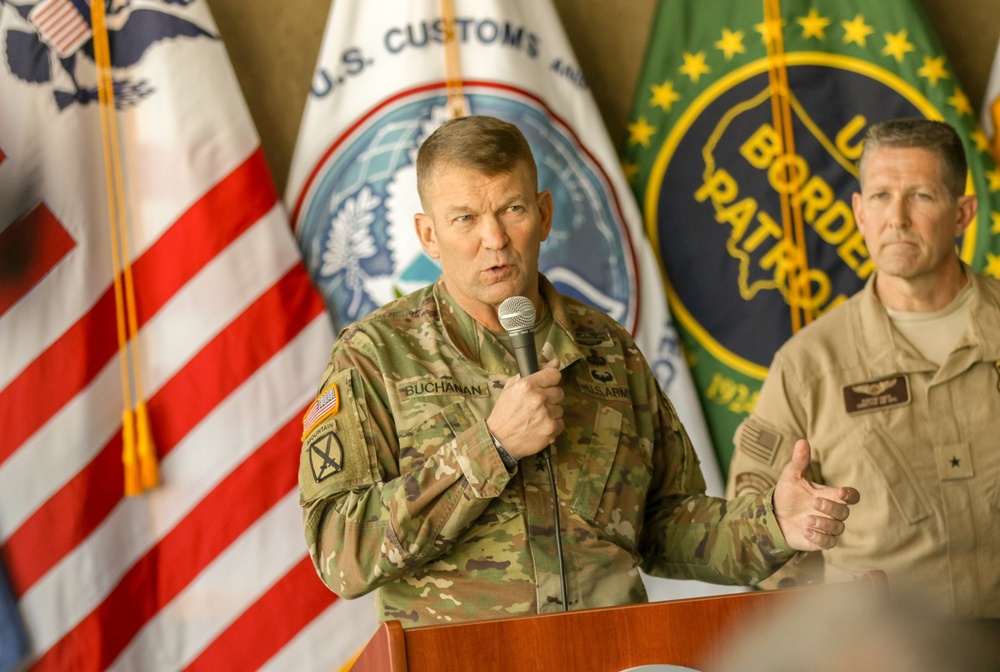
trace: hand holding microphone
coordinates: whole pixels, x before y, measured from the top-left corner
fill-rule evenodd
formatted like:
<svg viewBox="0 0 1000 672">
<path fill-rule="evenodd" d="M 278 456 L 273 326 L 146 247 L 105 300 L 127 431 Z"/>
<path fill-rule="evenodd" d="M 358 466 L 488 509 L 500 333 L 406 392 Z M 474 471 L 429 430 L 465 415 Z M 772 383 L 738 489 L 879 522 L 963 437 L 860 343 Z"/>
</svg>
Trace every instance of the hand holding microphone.
<svg viewBox="0 0 1000 672">
<path fill-rule="evenodd" d="M 517 459 L 538 453 L 549 445 L 564 428 L 562 403 L 564 394 L 559 385 L 561 378 L 558 360 L 552 360 L 539 368 L 534 339 L 535 308 L 526 297 L 510 297 L 501 304 L 498 313 L 500 322 L 511 338 L 520 373 L 507 381 L 487 421 L 487 426 L 509 454 Z"/>
<path fill-rule="evenodd" d="M 534 340 L 535 310 L 530 300 L 521 296 L 513 296 L 502 302 L 498 310 L 498 319 L 510 336 L 520 375 L 507 381 L 492 412 L 486 422 L 487 426 L 509 455 L 517 459 L 538 453 L 546 464 L 552 501 L 553 530 L 560 581 L 560 597 L 563 610 L 568 610 L 568 593 L 562 548 L 558 493 L 555 471 L 549 446 L 564 429 L 562 402 L 565 395 L 559 385 L 561 378 L 558 359 L 551 360 L 539 369 Z"/>
</svg>

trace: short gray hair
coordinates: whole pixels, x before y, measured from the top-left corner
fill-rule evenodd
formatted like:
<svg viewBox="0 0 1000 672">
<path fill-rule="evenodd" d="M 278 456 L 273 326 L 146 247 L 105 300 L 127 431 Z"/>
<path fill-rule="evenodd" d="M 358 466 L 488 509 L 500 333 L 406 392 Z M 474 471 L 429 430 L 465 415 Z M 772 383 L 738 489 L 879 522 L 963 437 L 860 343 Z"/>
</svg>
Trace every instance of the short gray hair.
<svg viewBox="0 0 1000 672">
<path fill-rule="evenodd" d="M 859 183 L 863 174 L 866 155 L 871 151 L 881 148 L 920 148 L 936 153 L 943 161 L 943 181 L 953 196 L 958 197 L 964 194 L 967 179 L 968 165 L 962 141 L 955 129 L 947 123 L 923 118 L 900 118 L 873 125 L 868 130 L 863 140 L 863 150 L 859 165 Z"/>
<path fill-rule="evenodd" d="M 528 142 L 518 127 L 494 117 L 482 115 L 471 115 L 447 121 L 432 133 L 423 143 L 419 149 L 416 163 L 418 192 L 423 204 L 426 187 L 430 180 L 434 169 L 439 163 L 451 163 L 478 170 L 486 175 L 493 176 L 511 172 L 521 165 L 528 166 L 533 184 L 537 184 L 537 167 Z"/>
</svg>

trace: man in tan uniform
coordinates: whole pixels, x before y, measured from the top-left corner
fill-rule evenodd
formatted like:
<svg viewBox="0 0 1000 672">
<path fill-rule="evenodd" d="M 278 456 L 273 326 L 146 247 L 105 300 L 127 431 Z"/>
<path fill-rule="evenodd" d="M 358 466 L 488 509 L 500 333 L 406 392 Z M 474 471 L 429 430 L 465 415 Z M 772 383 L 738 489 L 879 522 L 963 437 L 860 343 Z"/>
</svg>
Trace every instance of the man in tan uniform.
<svg viewBox="0 0 1000 672">
<path fill-rule="evenodd" d="M 941 122 L 908 118 L 874 126 L 868 131 L 859 168 L 860 191 L 852 197 L 855 216 L 877 270 L 861 292 L 797 333 L 776 353 L 753 414 L 737 429 L 729 483 L 730 496 L 765 491 L 775 483 L 796 439 L 807 436 L 813 448 L 810 476 L 820 482 L 851 482 L 865 493 L 865 501 L 852 509 L 851 525 L 836 547 L 791 562 L 768 582 L 840 581 L 872 569 L 885 569 L 893 589 L 915 591 L 949 613 L 967 617 L 1000 617 L 1000 282 L 974 273 L 957 257 L 955 240 L 973 220 L 977 206 L 975 195 L 964 195 L 967 166 L 962 144 L 954 129 Z"/>
<path fill-rule="evenodd" d="M 442 277 L 433 285 L 388 304 L 340 333 L 316 403 L 306 415 L 299 478 L 307 544 L 319 575 L 333 591 L 349 599 L 376 589 L 379 619 L 397 619 L 407 626 L 561 610 L 564 577 L 568 609 L 617 605 L 647 600 L 638 569 L 665 576 L 752 585 L 801 550 L 833 547 L 858 492 L 850 488 L 817 487 L 800 477 L 810 458 L 804 441 L 774 489 L 729 502 L 707 497 L 699 464 L 684 429 L 628 333 L 604 313 L 559 294 L 538 271 L 539 250 L 553 223 L 551 194 L 538 191 L 536 168 L 527 143 L 515 125 L 475 115 L 447 122 L 423 143 L 417 159 L 418 188 L 425 212 L 415 216 L 416 231 L 427 254 L 441 261 Z M 539 371 L 522 379 L 496 310 L 510 296 L 526 296 L 537 312 L 536 341 L 544 363 Z M 564 565 L 560 574 L 549 470 L 539 453 L 549 445 L 554 468 Z"/>
</svg>

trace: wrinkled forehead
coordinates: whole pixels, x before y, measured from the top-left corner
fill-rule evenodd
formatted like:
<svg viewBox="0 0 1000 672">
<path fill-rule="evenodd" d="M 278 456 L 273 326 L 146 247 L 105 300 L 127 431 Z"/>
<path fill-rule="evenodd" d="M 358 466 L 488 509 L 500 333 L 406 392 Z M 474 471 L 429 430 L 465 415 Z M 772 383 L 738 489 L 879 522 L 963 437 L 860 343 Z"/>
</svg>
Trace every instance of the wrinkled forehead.
<svg viewBox="0 0 1000 672">
<path fill-rule="evenodd" d="M 945 157 L 938 151 L 928 147 L 879 145 L 866 150 L 859 164 L 858 178 L 862 188 L 888 181 L 897 182 L 901 180 L 928 185 L 939 185 L 944 188 L 948 188 L 945 172 L 946 166 Z"/>
<path fill-rule="evenodd" d="M 452 191 L 459 186 L 467 191 L 476 191 L 494 189 L 499 185 L 522 192 L 526 195 L 537 193 L 537 177 L 533 166 L 525 161 L 519 161 L 509 169 L 492 169 L 465 161 L 441 158 L 432 163 L 423 179 L 418 179 L 418 189 L 423 207 L 429 207 L 428 199 L 440 196 L 441 191 Z"/>
</svg>

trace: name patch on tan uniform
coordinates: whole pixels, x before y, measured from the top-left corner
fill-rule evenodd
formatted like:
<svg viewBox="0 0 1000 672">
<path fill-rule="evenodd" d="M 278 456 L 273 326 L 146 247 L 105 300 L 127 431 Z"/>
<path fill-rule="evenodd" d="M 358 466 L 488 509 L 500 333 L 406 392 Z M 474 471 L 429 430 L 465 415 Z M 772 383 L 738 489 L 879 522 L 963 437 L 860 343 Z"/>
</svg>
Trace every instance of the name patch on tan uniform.
<svg viewBox="0 0 1000 672">
<path fill-rule="evenodd" d="M 907 404 L 911 401 L 907 375 L 900 375 L 895 377 L 866 382 L 862 382 L 848 385 L 843 388 L 845 407 L 848 414 L 876 411 Z"/>
</svg>

